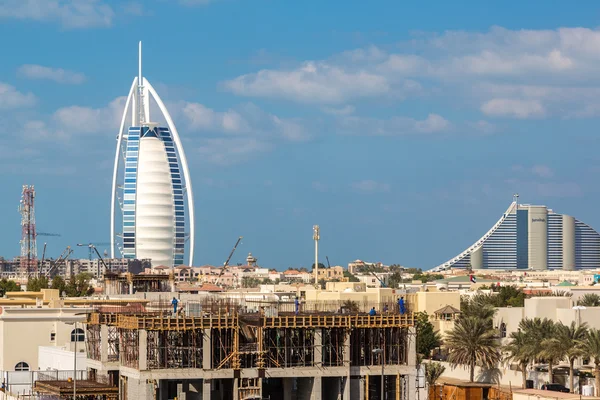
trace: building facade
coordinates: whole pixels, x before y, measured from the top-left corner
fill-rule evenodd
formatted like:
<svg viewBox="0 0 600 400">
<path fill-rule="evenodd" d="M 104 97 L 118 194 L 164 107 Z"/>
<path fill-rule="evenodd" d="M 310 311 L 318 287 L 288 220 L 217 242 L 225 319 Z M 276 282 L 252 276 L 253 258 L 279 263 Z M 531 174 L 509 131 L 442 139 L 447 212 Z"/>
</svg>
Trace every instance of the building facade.
<svg viewBox="0 0 600 400">
<path fill-rule="evenodd" d="M 572 270 L 582 268 L 600 268 L 600 234 L 590 226 L 569 215 L 559 214 L 543 205 L 518 204 L 515 200 L 494 226 L 474 244 L 458 255 L 433 269 L 433 271 L 441 271 L 454 268 L 491 269 L 531 269 L 536 270 L 557 269 Z"/>
<path fill-rule="evenodd" d="M 192 188 L 186 159 L 177 130 L 164 104 L 150 83 L 141 75 L 141 42 L 139 74 L 134 80 L 127 98 L 119 132 L 117 138 L 117 147 L 114 166 L 111 202 L 111 257 L 115 259 L 116 253 L 130 259 L 150 259 L 153 265 L 177 266 L 183 264 L 187 240 L 189 237 L 188 252 L 188 265 L 193 265 L 194 235 L 194 210 Z M 150 120 L 150 102 L 155 103 L 161 114 L 158 118 L 165 121 L 165 127 Z M 127 128 L 126 119 L 131 112 L 131 123 Z M 120 219 L 117 214 L 117 206 L 120 212 Z"/>
</svg>

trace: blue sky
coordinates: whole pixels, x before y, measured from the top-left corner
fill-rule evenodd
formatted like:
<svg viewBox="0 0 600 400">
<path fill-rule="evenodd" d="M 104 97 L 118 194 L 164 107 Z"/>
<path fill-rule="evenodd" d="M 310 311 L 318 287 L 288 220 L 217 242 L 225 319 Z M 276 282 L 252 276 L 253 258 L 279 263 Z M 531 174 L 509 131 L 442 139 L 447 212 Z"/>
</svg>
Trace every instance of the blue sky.
<svg viewBox="0 0 600 400">
<path fill-rule="evenodd" d="M 600 114 L 600 32 L 598 28 L 600 6 L 597 2 L 513 1 L 491 2 L 470 1 L 440 2 L 357 1 L 183 0 L 114 1 L 102 0 L 0 0 L 0 125 L 0 222 L 0 254 L 10 258 L 19 254 L 20 227 L 17 209 L 22 184 L 36 185 L 38 231 L 61 233 L 59 238 L 39 238 L 39 250 L 47 240 L 49 256 L 57 257 L 65 246 L 87 241 L 109 241 L 110 184 L 118 115 L 137 68 L 137 41 L 144 41 L 144 73 L 166 103 L 182 136 L 194 186 L 198 232 L 195 264 L 222 264 L 238 236 L 245 237 L 233 260 L 238 263 L 251 251 L 263 266 L 281 269 L 312 264 L 312 224 L 321 225 L 321 254 L 341 266 L 356 258 L 428 268 L 444 262 L 474 242 L 499 218 L 517 191 L 522 202 L 543 204 L 599 228 L 597 175 L 600 171 L 596 128 Z M 76 255 L 86 257 L 86 251 L 78 248 Z"/>
</svg>

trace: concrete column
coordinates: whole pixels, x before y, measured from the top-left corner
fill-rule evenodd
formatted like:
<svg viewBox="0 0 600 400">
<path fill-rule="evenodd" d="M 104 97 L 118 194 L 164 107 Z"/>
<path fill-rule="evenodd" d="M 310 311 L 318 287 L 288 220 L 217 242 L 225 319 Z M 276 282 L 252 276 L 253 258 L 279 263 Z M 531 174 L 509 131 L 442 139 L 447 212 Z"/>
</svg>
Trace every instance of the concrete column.
<svg viewBox="0 0 600 400">
<path fill-rule="evenodd" d="M 351 400 L 351 381 L 352 381 L 350 373 L 351 359 L 351 345 L 350 336 L 351 338 L 350 332 L 347 332 L 344 343 L 344 348 L 343 352 L 344 356 L 343 361 L 344 359 L 344 365 L 347 369 L 347 375 L 344 377 L 342 377 L 342 396 L 343 400 Z"/>
<path fill-rule="evenodd" d="M 233 381 L 233 400 L 239 400 L 239 378 L 234 378 Z"/>
<path fill-rule="evenodd" d="M 416 328 L 411 326 L 408 330 L 408 335 L 407 340 L 408 338 L 407 361 L 408 366 L 416 368 L 417 363 L 416 342 Z"/>
<path fill-rule="evenodd" d="M 293 380 L 295 378 L 282 378 L 283 394 L 283 400 L 292 400 Z"/>
<path fill-rule="evenodd" d="M 341 390 L 342 396 L 342 400 L 350 400 L 351 398 L 351 392 L 350 390 L 351 380 L 350 376 L 340 377 Z"/>
<path fill-rule="evenodd" d="M 322 398 L 322 378 L 319 376 L 313 378 L 313 382 L 312 387 L 310 400 L 321 400 Z"/>
<path fill-rule="evenodd" d="M 103 364 L 104 363 L 108 362 L 108 340 L 109 330 L 107 325 L 101 325 L 100 330 L 100 360 Z"/>
<path fill-rule="evenodd" d="M 139 330 L 139 351 L 138 370 L 142 371 L 147 369 L 147 330 Z"/>
<path fill-rule="evenodd" d="M 317 367 L 321 367 L 323 358 L 322 353 L 322 329 L 316 327 L 315 331 L 313 344 L 314 348 L 313 357 L 313 365 Z"/>
<path fill-rule="evenodd" d="M 202 382 L 202 400 L 211 400 L 212 384 L 211 380 L 205 379 Z"/>
<path fill-rule="evenodd" d="M 133 295 L 133 282 L 130 282 L 129 285 L 129 294 L 132 295 Z"/>
<path fill-rule="evenodd" d="M 208 370 L 212 368 L 211 364 L 212 356 L 211 333 L 211 329 L 204 329 L 203 336 L 203 369 Z"/>
</svg>

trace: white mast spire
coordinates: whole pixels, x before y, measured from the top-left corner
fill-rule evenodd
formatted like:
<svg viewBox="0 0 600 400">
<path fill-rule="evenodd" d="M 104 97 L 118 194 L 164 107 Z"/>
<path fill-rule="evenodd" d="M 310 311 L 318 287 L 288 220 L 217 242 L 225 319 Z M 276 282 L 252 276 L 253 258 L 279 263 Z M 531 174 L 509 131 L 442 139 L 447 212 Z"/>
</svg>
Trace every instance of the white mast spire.
<svg viewBox="0 0 600 400">
<path fill-rule="evenodd" d="M 145 106 L 144 101 L 145 93 L 143 84 L 142 67 L 142 43 L 140 40 L 139 44 L 138 77 L 138 99 L 137 104 L 138 110 L 138 120 L 137 126 L 142 126 L 146 120 L 147 116 L 145 114 Z"/>
</svg>

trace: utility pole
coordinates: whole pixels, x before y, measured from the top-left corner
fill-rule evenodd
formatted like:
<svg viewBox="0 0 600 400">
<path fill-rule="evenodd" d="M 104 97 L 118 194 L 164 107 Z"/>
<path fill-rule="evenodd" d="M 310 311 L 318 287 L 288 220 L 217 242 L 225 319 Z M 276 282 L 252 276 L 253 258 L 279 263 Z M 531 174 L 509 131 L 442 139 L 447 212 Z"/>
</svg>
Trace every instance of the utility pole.
<svg viewBox="0 0 600 400">
<path fill-rule="evenodd" d="M 320 232 L 319 225 L 314 225 L 313 228 L 313 239 L 315 242 L 315 263 L 314 267 L 315 271 L 315 284 L 317 287 L 318 283 L 318 243 L 320 239 Z"/>
</svg>

